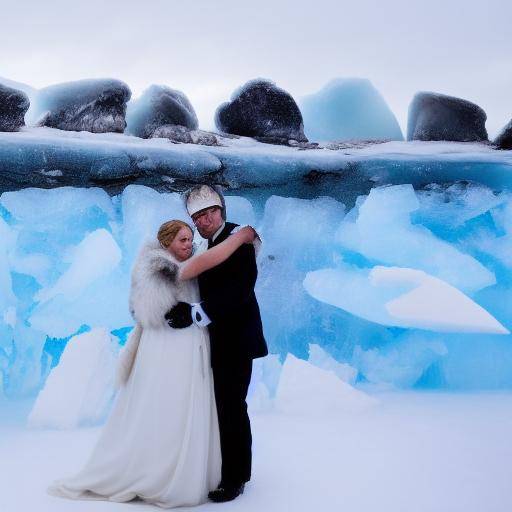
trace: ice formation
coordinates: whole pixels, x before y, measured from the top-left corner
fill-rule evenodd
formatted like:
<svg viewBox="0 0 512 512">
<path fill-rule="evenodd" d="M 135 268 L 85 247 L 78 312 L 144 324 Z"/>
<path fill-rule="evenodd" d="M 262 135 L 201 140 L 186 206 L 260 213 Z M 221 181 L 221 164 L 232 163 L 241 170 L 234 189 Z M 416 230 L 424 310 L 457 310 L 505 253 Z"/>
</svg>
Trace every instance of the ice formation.
<svg viewBox="0 0 512 512">
<path fill-rule="evenodd" d="M 368 140 L 403 140 L 403 136 L 397 120 L 383 98 L 368 79 L 349 78 L 332 80 L 317 93 L 305 97 L 299 102 L 304 121 L 304 127 L 306 135 L 312 141 Z"/>
<path fill-rule="evenodd" d="M 73 337 L 66 346 L 59 363 L 50 373 L 43 388 L 39 394 L 28 419 L 29 427 L 66 429 L 86 425 L 93 425 L 104 419 L 114 392 L 113 380 L 118 351 L 118 345 L 107 330 L 99 328 Z"/>
<path fill-rule="evenodd" d="M 483 308 L 457 289 L 438 278 L 431 276 L 420 270 L 405 268 L 375 266 L 368 272 L 351 269 L 327 269 L 308 273 L 304 282 L 305 287 L 311 295 L 319 300 L 341 308 L 353 314 L 374 322 L 390 326 L 424 329 L 439 332 L 510 334 L 508 330 Z"/>
<path fill-rule="evenodd" d="M 356 220 L 347 219 L 341 224 L 336 236 L 339 243 L 345 248 L 359 253 L 370 261 L 378 261 L 390 266 L 409 267 L 419 269 L 442 279 L 464 291 L 475 291 L 496 283 L 494 274 L 475 258 L 461 251 L 452 245 L 437 237 L 428 229 L 412 222 L 411 215 L 419 209 L 419 202 L 412 186 L 408 185 L 397 186 L 372 189 L 366 199 L 359 205 Z"/>
<path fill-rule="evenodd" d="M 288 414 L 319 415 L 361 412 L 376 403 L 375 399 L 356 389 L 337 377 L 334 372 L 319 368 L 288 353 L 282 370 L 276 396 L 276 409 Z"/>
<path fill-rule="evenodd" d="M 17 190 L 29 187 L 55 188 L 61 186 L 100 187 L 112 194 L 119 194 L 129 184 L 142 184 L 160 191 L 180 190 L 200 180 L 214 180 L 233 189 L 258 188 L 265 192 L 296 197 L 311 197 L 327 195 L 352 202 L 358 195 L 367 194 L 372 187 L 388 184 L 409 184 L 420 189 L 430 183 L 444 184 L 463 180 L 476 182 L 496 190 L 512 189 L 512 151 L 498 151 L 489 145 L 461 143 L 404 142 L 396 141 L 368 144 L 338 144 L 334 149 L 322 148 L 312 149 L 260 143 L 248 138 L 222 139 L 222 145 L 174 144 L 165 139 L 142 139 L 124 134 L 100 134 L 66 131 L 42 127 L 25 127 L 20 133 L 0 133 L 0 192 Z"/>
<path fill-rule="evenodd" d="M 332 372 L 338 376 L 341 380 L 350 384 L 354 384 L 357 378 L 358 371 L 353 367 L 345 363 L 339 362 L 330 355 L 320 346 L 316 344 L 309 344 L 309 355 L 308 362 L 317 367 Z"/>
<path fill-rule="evenodd" d="M 348 180 L 343 187 L 334 179 L 322 188 L 261 185 L 227 193 L 228 218 L 236 222 L 254 224 L 263 239 L 257 288 L 265 329 L 273 357 L 255 365 L 253 403 L 265 409 L 276 395 L 282 362 L 289 353 L 322 370 L 331 371 L 346 383 L 410 388 L 493 389 L 512 388 L 512 346 L 509 335 L 498 336 L 489 331 L 511 329 L 512 305 L 509 299 L 512 274 L 512 196 L 504 163 L 493 187 L 477 182 L 430 182 L 431 175 L 420 172 L 407 156 L 389 156 L 381 168 L 383 175 L 388 164 L 399 166 L 401 175 L 426 180 L 431 185 L 405 184 L 377 187 L 362 192 Z M 162 193 L 142 185 L 130 185 L 112 197 L 100 188 L 25 189 L 0 195 L 0 352 L 1 394 L 10 397 L 35 396 L 44 385 L 51 370 L 60 366 L 59 356 L 74 335 L 93 329 L 105 329 L 123 340 L 133 323 L 127 307 L 130 269 L 141 242 L 154 235 L 160 223 L 173 217 L 188 220 L 179 193 Z M 447 308 L 429 311 L 424 299 L 404 300 L 419 283 L 456 303 L 472 318 L 458 317 Z M 375 286 L 375 267 L 400 267 L 395 277 L 409 276 L 406 282 Z M 263 158 L 257 146 L 239 146 L 215 148 L 216 152 L 258 159 Z M 278 147 L 268 169 L 282 165 L 291 149 Z M 456 144 L 449 156 L 453 161 L 453 172 L 465 170 Z M 321 276 L 330 269 L 324 284 L 309 276 Z M 317 295 L 333 295 L 325 302 L 315 299 Z M 235 178 L 235 164 L 225 171 Z M 492 166 L 482 176 L 491 181 Z M 325 195 L 310 199 L 320 189 Z M 473 333 L 459 332 L 472 326 Z M 391 301 L 405 297 L 401 305 Z M 433 174 L 441 171 L 429 164 Z M 303 197 L 290 197 L 299 190 Z M 106 147 L 116 146 L 109 140 Z"/>
</svg>

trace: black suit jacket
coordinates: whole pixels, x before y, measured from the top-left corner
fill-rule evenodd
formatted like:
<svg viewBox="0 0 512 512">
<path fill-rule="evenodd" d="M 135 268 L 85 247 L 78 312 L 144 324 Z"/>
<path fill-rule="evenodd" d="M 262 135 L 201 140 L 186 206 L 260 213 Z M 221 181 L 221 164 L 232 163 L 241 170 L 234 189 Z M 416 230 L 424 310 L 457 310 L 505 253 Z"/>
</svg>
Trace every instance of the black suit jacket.
<svg viewBox="0 0 512 512">
<path fill-rule="evenodd" d="M 201 305 L 212 322 L 208 327 L 211 341 L 212 365 L 219 364 L 226 360 L 237 358 L 248 358 L 252 359 L 264 356 L 268 354 L 267 344 L 264 338 L 260 313 L 254 290 L 257 277 L 257 270 L 254 246 L 250 244 L 243 244 L 223 263 L 201 274 L 198 279 L 201 298 Z M 226 239 L 237 224 L 227 223 L 211 246 L 217 245 Z"/>
</svg>

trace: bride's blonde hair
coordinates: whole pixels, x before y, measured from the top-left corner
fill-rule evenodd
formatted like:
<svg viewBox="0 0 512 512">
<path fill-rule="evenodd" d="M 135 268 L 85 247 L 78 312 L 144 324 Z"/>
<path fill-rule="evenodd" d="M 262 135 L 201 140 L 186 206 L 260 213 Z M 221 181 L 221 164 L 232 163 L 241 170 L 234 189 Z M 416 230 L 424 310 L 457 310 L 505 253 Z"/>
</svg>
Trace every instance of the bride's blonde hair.
<svg viewBox="0 0 512 512">
<path fill-rule="evenodd" d="M 173 241 L 180 230 L 184 227 L 186 227 L 193 233 L 192 228 L 185 222 L 178 220 L 173 220 L 165 222 L 161 225 L 158 231 L 157 238 L 163 248 L 167 248 Z"/>
</svg>

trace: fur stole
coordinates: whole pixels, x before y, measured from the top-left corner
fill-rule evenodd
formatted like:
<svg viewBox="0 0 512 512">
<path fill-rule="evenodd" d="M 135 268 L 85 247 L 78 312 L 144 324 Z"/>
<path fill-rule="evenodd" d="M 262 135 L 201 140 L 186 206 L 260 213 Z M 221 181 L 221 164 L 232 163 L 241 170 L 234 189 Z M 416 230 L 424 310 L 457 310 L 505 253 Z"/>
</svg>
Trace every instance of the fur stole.
<svg viewBox="0 0 512 512">
<path fill-rule="evenodd" d="M 152 241 L 145 244 L 141 249 L 132 271 L 132 276 L 130 296 L 130 311 L 135 320 L 145 329 L 150 328 L 160 328 L 166 325 L 165 315 L 180 299 L 182 283 L 177 278 L 180 264 L 170 253 L 161 247 L 158 241 Z"/>
</svg>

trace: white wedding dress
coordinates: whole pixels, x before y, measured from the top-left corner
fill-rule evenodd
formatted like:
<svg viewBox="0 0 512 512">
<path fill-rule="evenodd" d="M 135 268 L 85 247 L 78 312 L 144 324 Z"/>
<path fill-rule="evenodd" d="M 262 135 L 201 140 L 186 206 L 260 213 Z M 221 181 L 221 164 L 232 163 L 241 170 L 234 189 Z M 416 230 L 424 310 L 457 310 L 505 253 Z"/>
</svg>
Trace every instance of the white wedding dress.
<svg viewBox="0 0 512 512">
<path fill-rule="evenodd" d="M 158 298 L 166 296 L 158 277 L 152 290 L 151 278 L 142 273 L 140 279 L 144 287 L 138 300 L 144 307 L 152 309 L 153 320 L 145 321 L 144 311 L 138 315 L 135 307 L 136 320 L 142 320 L 143 330 L 134 364 L 126 384 L 119 392 L 111 414 L 85 467 L 74 477 L 57 482 L 48 489 L 51 494 L 74 499 L 92 499 L 125 502 L 138 497 L 148 502 L 166 508 L 196 505 L 206 501 L 208 492 L 219 484 L 221 473 L 221 455 L 210 359 L 209 340 L 207 330 L 193 325 L 185 329 L 171 329 L 159 315 L 164 304 L 159 304 L 153 295 L 149 298 L 148 293 L 158 292 Z M 195 302 L 199 299 L 195 280 L 181 283 L 169 291 L 179 300 Z M 154 273 L 154 267 L 142 269 Z"/>
</svg>

